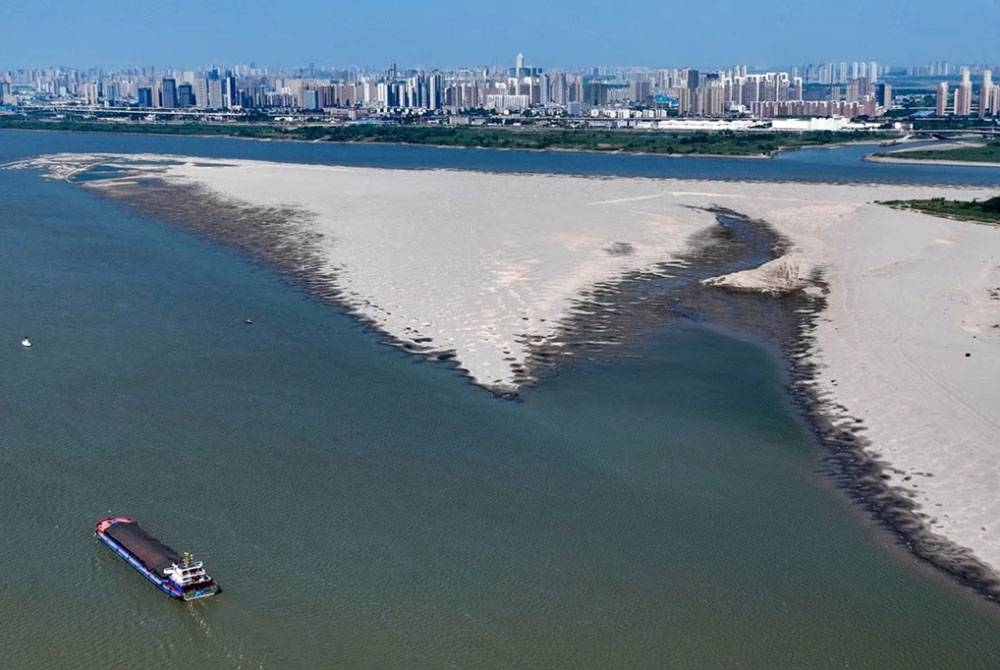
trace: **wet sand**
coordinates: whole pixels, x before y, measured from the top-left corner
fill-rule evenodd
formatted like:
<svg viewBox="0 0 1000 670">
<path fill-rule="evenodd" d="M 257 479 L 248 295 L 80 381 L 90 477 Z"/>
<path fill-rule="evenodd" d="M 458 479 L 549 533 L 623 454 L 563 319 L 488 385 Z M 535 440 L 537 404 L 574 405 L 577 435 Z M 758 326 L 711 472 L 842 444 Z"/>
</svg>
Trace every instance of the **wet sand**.
<svg viewBox="0 0 1000 670">
<path fill-rule="evenodd" d="M 831 467 L 881 520 L 904 535 L 915 552 L 990 595 L 1000 594 L 1000 519 L 998 422 L 1000 354 L 1000 238 L 997 230 L 877 206 L 875 200 L 936 197 L 986 197 L 988 191 L 956 188 L 814 184 L 762 184 L 486 174 L 448 171 L 401 171 L 155 157 L 75 156 L 53 156 L 31 163 L 61 178 L 78 178 L 96 165 L 124 165 L 128 174 L 84 182 L 97 190 L 231 244 L 281 269 L 313 293 L 336 301 L 410 351 L 453 362 L 476 382 L 499 393 L 511 393 L 558 368 L 560 358 L 607 355 L 620 343 L 667 315 L 737 323 L 745 330 L 767 322 L 789 358 L 794 391 L 831 451 Z M 726 220 L 744 231 L 754 231 L 730 257 L 717 220 Z M 771 240 L 751 255 L 749 240 Z"/>
</svg>

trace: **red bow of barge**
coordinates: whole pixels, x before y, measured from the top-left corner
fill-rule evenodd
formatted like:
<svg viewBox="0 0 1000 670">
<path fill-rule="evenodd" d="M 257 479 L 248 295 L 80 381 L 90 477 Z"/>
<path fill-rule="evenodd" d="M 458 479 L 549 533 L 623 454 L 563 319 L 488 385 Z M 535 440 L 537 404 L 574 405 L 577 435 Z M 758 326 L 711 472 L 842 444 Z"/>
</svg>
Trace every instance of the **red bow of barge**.
<svg viewBox="0 0 1000 670">
<path fill-rule="evenodd" d="M 192 600 L 208 597 L 221 592 L 221 588 L 205 571 L 201 561 L 195 561 L 190 553 L 180 554 L 151 536 L 130 516 L 111 516 L 100 520 L 95 527 L 95 533 L 104 544 L 162 591 L 174 598 L 185 600 Z"/>
</svg>

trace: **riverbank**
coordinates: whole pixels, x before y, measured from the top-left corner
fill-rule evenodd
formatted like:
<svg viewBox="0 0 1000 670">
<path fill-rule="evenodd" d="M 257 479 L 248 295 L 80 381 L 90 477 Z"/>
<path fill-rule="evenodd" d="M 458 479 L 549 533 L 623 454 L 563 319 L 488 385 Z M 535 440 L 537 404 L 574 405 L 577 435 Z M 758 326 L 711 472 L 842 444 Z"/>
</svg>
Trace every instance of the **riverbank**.
<svg viewBox="0 0 1000 670">
<path fill-rule="evenodd" d="M 989 225 L 1000 225 L 1000 196 L 996 196 L 987 200 L 949 200 L 941 198 L 918 200 L 896 200 L 886 201 L 881 204 L 898 209 L 918 211 L 935 216 L 962 221 L 973 222 Z"/>
<path fill-rule="evenodd" d="M 81 120 L 37 120 L 0 116 L 0 129 L 45 130 L 208 137 L 224 136 L 246 139 L 319 142 L 370 143 L 446 147 L 551 151 L 555 150 L 664 155 L 768 158 L 783 150 L 850 143 L 857 141 L 876 142 L 899 137 L 896 132 L 816 131 L 799 132 L 759 130 L 739 132 L 669 131 L 636 129 L 464 126 L 393 125 L 358 124 L 334 126 L 323 124 L 293 126 L 270 123 L 191 123 L 101 122 Z"/>
<path fill-rule="evenodd" d="M 996 288 L 1000 287 L 1000 239 L 995 228 L 939 219 L 916 212 L 892 210 L 889 216 L 866 204 L 826 222 L 837 229 L 820 232 L 825 261 L 820 274 L 804 292 L 823 300 L 823 310 L 805 311 L 809 319 L 795 353 L 796 393 L 807 400 L 813 423 L 834 455 L 833 463 L 848 487 L 881 519 L 905 536 L 912 550 L 995 600 L 1000 596 L 997 574 L 1000 534 L 994 523 L 1000 508 L 996 487 L 1000 473 L 995 436 L 998 426 L 991 409 L 998 400 L 991 378 L 997 371 L 1000 325 Z M 714 282 L 737 289 L 779 293 L 801 276 L 795 250 L 780 260 Z M 792 232 L 801 222 L 823 216 L 818 202 L 795 212 L 794 219 L 766 209 L 752 209 L 796 240 L 803 239 Z M 901 289 L 910 297 L 899 301 Z"/>
<path fill-rule="evenodd" d="M 904 149 L 887 152 L 875 153 L 865 158 L 872 162 L 914 164 L 927 164 L 947 166 L 980 167 L 1000 167 L 1000 141 L 965 141 L 945 143 L 922 149 Z"/>
<path fill-rule="evenodd" d="M 976 161 L 969 161 L 946 159 L 927 159 L 909 158 L 874 154 L 864 157 L 865 161 L 876 163 L 897 164 L 928 165 L 934 165 L 960 167 L 972 167 L 995 168 L 1000 167 L 1000 161 L 996 162 Z"/>
<path fill-rule="evenodd" d="M 842 445 L 845 463 L 872 462 L 860 491 L 871 504 L 884 502 L 919 554 L 991 591 L 1000 557 L 1000 530 L 991 526 L 998 513 L 994 407 L 1000 402 L 993 380 L 1000 371 L 1000 330 L 993 327 L 1000 239 L 992 229 L 882 208 L 875 199 L 945 196 L 983 197 L 983 190 L 891 186 L 612 179 L 442 171 L 403 171 L 154 156 L 61 155 L 30 162 L 61 178 L 91 177 L 89 187 L 233 244 L 284 269 L 314 293 L 332 298 L 416 354 L 451 361 L 478 383 L 500 393 L 513 392 L 538 376 L 537 352 L 565 347 L 569 329 L 585 349 L 612 346 L 621 339 L 608 329 L 622 316 L 617 284 L 628 278 L 681 275 L 698 240 L 718 229 L 719 208 L 771 226 L 788 243 L 758 265 L 703 279 L 706 288 L 826 301 L 825 312 L 809 311 L 813 325 L 792 358 L 803 373 L 796 390 L 811 400 L 826 439 Z M 907 287 L 914 299 L 899 300 L 900 286 Z M 903 520 L 901 500 L 913 502 Z"/>
</svg>

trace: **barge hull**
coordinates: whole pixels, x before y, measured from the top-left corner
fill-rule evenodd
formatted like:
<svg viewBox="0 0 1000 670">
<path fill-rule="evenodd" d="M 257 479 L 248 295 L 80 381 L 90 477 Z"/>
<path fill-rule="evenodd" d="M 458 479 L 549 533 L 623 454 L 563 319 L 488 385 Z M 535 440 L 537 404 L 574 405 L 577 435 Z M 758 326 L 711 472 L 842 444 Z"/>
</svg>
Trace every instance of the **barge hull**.
<svg viewBox="0 0 1000 670">
<path fill-rule="evenodd" d="M 112 551 L 136 570 L 157 587 L 171 597 L 181 599 L 184 594 L 174 589 L 169 581 L 158 576 L 150 571 L 127 549 L 110 537 L 100 532 L 98 536 L 105 545 L 109 547 Z"/>
<path fill-rule="evenodd" d="M 207 583 L 199 584 L 200 588 L 183 588 L 168 577 L 165 569 L 181 560 L 179 554 L 169 547 L 151 536 L 130 517 L 108 517 L 97 524 L 95 531 L 102 543 L 159 589 L 173 598 L 183 600 L 194 600 L 211 596 L 221 592 L 221 587 L 213 580 Z"/>
</svg>

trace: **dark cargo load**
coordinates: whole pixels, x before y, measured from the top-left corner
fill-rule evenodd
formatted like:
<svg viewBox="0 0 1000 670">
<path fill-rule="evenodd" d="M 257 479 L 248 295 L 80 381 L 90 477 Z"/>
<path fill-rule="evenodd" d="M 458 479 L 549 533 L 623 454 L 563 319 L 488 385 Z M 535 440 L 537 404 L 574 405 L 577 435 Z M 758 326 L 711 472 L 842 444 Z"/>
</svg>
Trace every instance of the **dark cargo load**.
<svg viewBox="0 0 1000 670">
<path fill-rule="evenodd" d="M 108 527 L 105 533 L 133 554 L 146 568 L 162 577 L 166 577 L 164 570 L 174 563 L 181 563 L 181 558 L 178 553 L 151 536 L 136 523 L 117 522 Z"/>
</svg>

